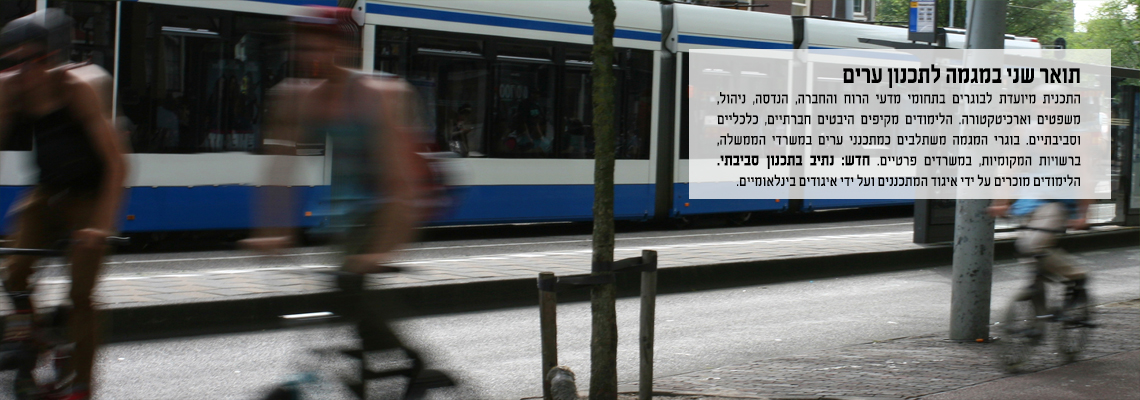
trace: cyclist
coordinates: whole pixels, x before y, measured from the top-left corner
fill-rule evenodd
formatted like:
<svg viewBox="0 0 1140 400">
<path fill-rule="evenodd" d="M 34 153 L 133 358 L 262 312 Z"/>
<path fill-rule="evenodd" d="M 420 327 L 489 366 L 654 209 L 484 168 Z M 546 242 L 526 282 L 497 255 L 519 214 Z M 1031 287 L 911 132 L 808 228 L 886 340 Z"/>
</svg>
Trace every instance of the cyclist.
<svg viewBox="0 0 1140 400">
<path fill-rule="evenodd" d="M 1015 243 L 1016 248 L 1020 254 L 1034 258 L 1039 269 L 1064 279 L 1067 286 L 1065 307 L 1073 306 L 1076 302 L 1085 298 L 1087 277 L 1087 272 L 1076 266 L 1064 251 L 1056 247 L 1056 235 L 1065 232 L 1066 228 L 1081 230 L 1087 228 L 1086 213 L 1091 200 L 1056 200 L 1020 199 L 1010 205 L 1009 200 L 995 200 L 989 209 L 991 214 L 996 217 L 1011 215 L 1024 218 L 1026 221 Z"/>
<path fill-rule="evenodd" d="M 395 78 L 375 78 L 340 66 L 337 61 L 355 53 L 352 44 L 355 27 L 348 9 L 315 7 L 309 15 L 293 18 L 295 65 L 303 79 L 288 79 L 275 87 L 267 132 L 273 136 L 264 141 L 265 152 L 272 154 L 294 154 L 297 143 L 324 143 L 326 135 L 332 144 L 331 216 L 328 225 L 342 240 L 346 256 L 338 284 L 350 298 L 345 304 L 359 306 L 364 274 L 392 271 L 387 265 L 396 248 L 411 241 L 422 214 L 416 204 L 421 192 L 417 183 L 424 171 L 416 166 L 414 149 L 416 126 L 414 92 L 409 85 Z M 287 190 L 264 197 L 259 213 L 263 225 L 294 225 L 286 215 L 290 202 Z M 256 250 L 271 251 L 292 245 L 295 241 L 293 233 L 285 229 L 261 228 L 245 245 Z M 361 336 L 366 339 L 365 347 L 405 348 L 381 317 L 377 323 L 360 325 Z M 270 180 L 281 187 L 291 173 L 288 158 L 277 158 L 270 170 Z M 352 306 L 339 311 L 351 317 L 360 315 L 360 311 Z M 382 314 L 383 310 L 369 307 L 368 315 Z M 376 338 L 378 342 L 370 344 L 368 338 Z"/>
<path fill-rule="evenodd" d="M 39 171 L 38 183 L 11 210 L 20 213 L 14 247 L 25 248 L 48 248 L 69 230 L 72 243 L 70 255 L 71 286 L 70 299 L 73 309 L 70 319 L 70 331 L 76 344 L 71 363 L 73 375 L 62 387 L 49 388 L 53 398 L 72 400 L 90 399 L 93 386 L 93 365 L 96 346 L 96 321 L 91 297 L 105 250 L 105 240 L 115 229 L 116 218 L 121 202 L 127 164 L 124 155 L 126 147 L 108 120 L 105 89 L 106 73 L 93 73 L 92 65 L 81 68 L 66 63 L 71 41 L 72 20 L 59 9 L 46 9 L 10 22 L 0 33 L 4 59 L 17 66 L 0 73 L 0 143 L 6 143 L 5 138 L 30 137 Z M 13 256 L 5 260 L 3 266 L 3 284 L 16 310 L 4 332 L 5 341 L 27 341 L 32 339 L 33 308 L 28 281 L 35 257 Z M 16 385 L 22 397 L 39 390 L 32 381 Z"/>
<path fill-rule="evenodd" d="M 1067 228 L 1077 230 L 1087 229 L 1086 215 L 1090 204 L 1091 193 L 1080 193 L 1064 188 L 1032 186 L 1019 188 L 1021 198 L 1012 203 L 1006 199 L 994 200 L 988 210 L 994 217 L 1014 216 L 1025 220 L 1015 244 L 1017 251 L 1027 257 L 1033 257 L 1038 270 L 1062 278 L 1067 287 L 1064 307 L 1068 308 L 1079 304 L 1087 298 L 1086 288 L 1087 272 L 1077 266 L 1065 252 L 1056 246 L 1056 236 L 1065 232 Z M 1009 172 L 1029 176 L 1062 176 L 1074 172 L 1061 166 L 1038 166 L 1019 168 Z M 1070 94 L 1070 90 L 1063 85 L 1048 84 L 1034 87 L 1033 94 Z M 1071 155 L 1063 146 L 1044 146 L 1033 151 L 1036 156 Z M 1057 114 L 1065 110 L 1054 104 L 1037 104 L 1034 110 L 1041 115 Z M 1035 126 L 1036 134 L 1060 134 L 1064 128 L 1048 125 Z M 1039 313 L 1044 311 L 1044 295 L 1033 298 L 1034 305 Z M 1043 293 L 1043 283 L 1036 279 L 1030 288 L 1035 293 Z M 1086 169 L 1095 162 L 1095 158 L 1085 156 L 1086 162 L 1079 168 Z M 1075 132 L 1088 137 L 1090 132 Z M 1085 197 L 1075 201 L 1074 197 Z"/>
</svg>

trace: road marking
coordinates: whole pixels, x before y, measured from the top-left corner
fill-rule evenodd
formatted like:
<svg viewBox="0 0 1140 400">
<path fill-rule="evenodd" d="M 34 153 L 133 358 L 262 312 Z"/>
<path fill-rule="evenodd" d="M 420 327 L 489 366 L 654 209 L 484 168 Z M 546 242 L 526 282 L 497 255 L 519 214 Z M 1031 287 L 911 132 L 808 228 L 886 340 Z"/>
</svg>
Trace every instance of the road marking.
<svg viewBox="0 0 1140 400">
<path fill-rule="evenodd" d="M 316 252 L 278 255 L 254 255 L 236 256 L 214 257 L 188 258 L 168 259 L 146 260 L 113 261 L 103 263 L 107 265 L 134 264 L 156 263 L 167 262 L 209 261 L 243 259 L 263 258 L 290 257 L 321 255 L 340 254 L 341 252 L 328 251 L 330 252 Z"/>
<path fill-rule="evenodd" d="M 903 223 L 875 224 L 852 226 L 805 228 L 759 231 L 711 233 L 701 234 L 673 235 L 636 237 L 624 237 L 615 238 L 615 242 L 620 241 L 666 239 L 721 236 L 742 235 L 750 235 L 770 233 L 800 232 L 807 231 L 848 229 L 870 227 L 878 227 L 908 225 L 912 225 L 913 221 Z M 435 250 L 462 248 L 474 248 L 539 245 L 555 244 L 578 243 L 591 243 L 593 240 L 585 239 L 579 239 L 575 240 L 512 243 L 454 246 L 424 247 L 418 248 L 411 248 L 400 250 L 405 252 L 412 251 Z"/>
<path fill-rule="evenodd" d="M 854 226 L 848 226 L 788 229 L 764 231 L 709 233 L 703 234 L 674 235 L 616 238 L 614 242 L 628 241 L 725 236 L 742 235 L 829 230 L 907 225 L 914 224 L 911 222 L 904 223 L 876 224 Z M 333 251 L 275 255 L 252 255 L 164 259 L 142 260 L 108 261 L 104 265 L 120 265 L 158 263 L 229 260 L 266 258 L 311 256 L 341 254 Z M 573 243 L 592 243 L 591 239 L 581 239 L 577 240 L 513 243 L 453 246 L 428 247 L 403 249 L 398 252 L 405 252 L 450 249 L 525 246 Z M 825 236 L 820 239 L 809 238 L 787 239 L 758 239 L 767 242 L 819 240 L 827 240 L 824 238 L 846 238 L 852 235 L 842 235 L 838 236 Z M 67 264 L 50 264 L 40 268 L 57 268 Z M 874 237 L 874 235 L 885 235 L 881 234 L 860 234 L 859 237 Z M 592 253 L 589 249 L 576 251 L 580 253 Z M 705 246 L 712 245 L 711 243 L 701 243 L 696 245 Z M 690 246 L 690 244 L 682 244 L 679 246 Z M 557 252 L 567 252 L 567 250 L 560 250 Z"/>
<path fill-rule="evenodd" d="M 653 246 L 659 249 L 672 249 L 719 246 L 737 246 L 742 245 L 833 240 L 891 236 L 895 235 L 912 234 L 912 230 L 866 234 L 836 235 L 802 238 L 766 239 L 758 239 L 741 241 L 694 243 L 659 246 Z M 486 255 L 475 257 L 394 262 L 395 265 L 411 265 L 517 259 L 522 258 L 540 258 L 550 256 L 572 256 L 588 254 L 593 250 L 564 251 Z M 301 265 L 295 266 L 271 267 L 247 269 L 231 269 L 207 271 L 193 274 L 169 274 L 150 276 L 114 276 L 104 277 L 103 280 L 116 281 L 137 280 L 155 278 L 188 277 L 196 277 L 208 275 L 225 275 L 271 271 L 285 271 L 307 269 L 337 268 L 331 265 Z M 268 256 L 237 256 L 233 257 L 212 257 L 196 259 L 183 259 L 153 260 L 144 262 L 214 260 L 225 259 L 267 257 Z M 55 284 L 70 283 L 70 279 L 43 279 L 40 283 Z M 614 252 L 640 252 L 643 248 L 616 248 Z M 337 252 L 313 252 L 309 253 L 295 254 L 302 255 L 334 254 Z M 145 261 L 131 261 L 135 263 L 141 263 Z M 882 224 L 886 225 L 900 225 L 898 224 Z"/>
<path fill-rule="evenodd" d="M 770 243 L 785 242 L 816 241 L 829 240 L 821 238 L 801 238 L 797 239 L 781 239 L 767 240 L 763 239 L 743 241 L 698 243 L 685 244 L 662 246 L 653 246 L 658 249 L 688 248 L 699 247 L 740 245 Z M 566 251 L 554 251 L 550 252 L 509 254 L 500 254 L 492 255 L 496 257 L 521 258 L 536 258 L 554 255 L 566 255 Z M 831 236 L 830 239 L 844 239 L 868 237 L 877 237 L 893 235 L 910 234 L 914 232 L 908 231 L 891 232 L 870 234 L 859 234 Z M 399 265 L 416 265 L 447 262 L 454 262 L 454 259 L 438 259 L 436 260 L 422 260 L 398 262 L 393 263 Z M 644 250 L 641 248 L 619 248 L 614 251 L 639 251 Z M 590 253 L 590 250 L 584 250 L 575 253 Z M 471 261 L 476 260 L 476 258 L 468 258 L 463 261 Z M 478 258 L 489 257 L 487 256 L 482 256 Z"/>
</svg>

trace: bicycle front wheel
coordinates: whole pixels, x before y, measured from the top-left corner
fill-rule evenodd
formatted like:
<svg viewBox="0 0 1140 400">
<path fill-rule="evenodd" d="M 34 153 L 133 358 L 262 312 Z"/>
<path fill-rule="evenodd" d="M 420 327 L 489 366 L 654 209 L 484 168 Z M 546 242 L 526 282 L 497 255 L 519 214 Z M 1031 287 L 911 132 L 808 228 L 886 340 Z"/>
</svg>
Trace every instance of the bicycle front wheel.
<svg viewBox="0 0 1140 400">
<path fill-rule="evenodd" d="M 1001 330 L 1003 336 L 1000 341 L 999 357 L 1008 371 L 1015 372 L 1020 369 L 1032 354 L 1032 348 L 1041 342 L 1043 335 L 1043 331 L 1038 320 L 1032 301 L 1028 300 L 1015 300 L 1007 310 Z"/>
</svg>

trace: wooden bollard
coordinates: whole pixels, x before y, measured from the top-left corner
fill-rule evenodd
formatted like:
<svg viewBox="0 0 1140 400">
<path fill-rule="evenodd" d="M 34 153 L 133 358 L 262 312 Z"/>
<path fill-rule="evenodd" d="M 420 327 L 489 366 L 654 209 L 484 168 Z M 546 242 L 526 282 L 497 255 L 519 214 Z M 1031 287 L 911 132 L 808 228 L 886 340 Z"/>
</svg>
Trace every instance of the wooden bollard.
<svg viewBox="0 0 1140 400">
<path fill-rule="evenodd" d="M 543 399 L 551 400 L 551 384 L 547 377 L 548 372 L 554 367 L 558 365 L 556 317 L 557 294 L 553 289 L 557 279 L 553 272 L 543 272 L 539 274 L 540 314 L 542 365 Z M 552 290 L 543 290 L 544 287 Z"/>
<path fill-rule="evenodd" d="M 642 271 L 641 276 L 641 285 L 640 336 L 640 363 L 639 400 L 651 400 L 653 391 L 653 359 L 654 337 L 655 306 L 657 279 L 657 272 L 655 268 L 650 271 Z M 656 265 L 657 260 L 657 252 L 650 250 L 642 250 L 643 263 Z"/>
</svg>

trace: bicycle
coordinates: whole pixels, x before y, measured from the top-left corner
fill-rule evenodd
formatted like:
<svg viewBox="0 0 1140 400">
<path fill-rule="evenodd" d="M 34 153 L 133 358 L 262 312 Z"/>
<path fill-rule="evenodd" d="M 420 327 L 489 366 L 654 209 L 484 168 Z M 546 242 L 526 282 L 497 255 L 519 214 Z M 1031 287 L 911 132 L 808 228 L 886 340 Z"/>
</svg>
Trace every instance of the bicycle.
<svg viewBox="0 0 1140 400">
<path fill-rule="evenodd" d="M 1091 310 L 1091 301 L 1086 289 L 1078 291 L 1071 286 L 1067 286 L 1061 307 L 1052 307 L 1046 292 L 1045 282 L 1068 283 L 1065 279 L 1037 268 L 1033 283 L 1016 295 L 1005 314 L 1001 329 L 1005 336 L 1001 346 L 1000 357 L 1008 371 L 1017 372 L 1031 356 L 1034 348 L 1045 342 L 1049 325 L 1057 326 L 1056 338 L 1058 350 L 1065 362 L 1072 362 L 1087 345 L 1091 329 L 1096 327 Z"/>
<path fill-rule="evenodd" d="M 359 364 L 354 377 L 342 377 L 339 382 L 348 387 L 356 398 L 367 399 L 367 382 L 400 377 L 407 379 L 401 399 L 424 399 L 429 390 L 456 387 L 456 381 L 442 371 L 426 368 L 424 362 L 415 351 L 404 346 L 394 339 L 394 334 L 388 327 L 386 319 L 364 300 L 364 275 L 340 271 L 313 271 L 313 273 L 328 275 L 335 279 L 337 290 L 334 295 L 334 308 L 339 314 L 330 311 L 282 316 L 283 325 L 288 327 L 323 326 L 339 323 L 352 324 L 361 344 L 360 348 L 313 349 L 318 354 L 337 354 L 349 357 Z M 274 387 L 262 400 L 302 400 L 303 385 L 315 383 L 319 379 L 313 374 L 302 374 L 289 382 Z M 400 350 L 405 358 L 404 362 L 411 366 L 382 370 L 369 369 L 367 356 L 370 352 Z M 400 267 L 389 267 L 386 273 L 401 272 Z"/>
<path fill-rule="evenodd" d="M 70 378 L 67 373 L 71 354 L 74 349 L 74 342 L 70 340 L 67 330 L 71 309 L 69 305 L 59 305 L 33 316 L 31 334 L 27 340 L 5 341 L 0 342 L 0 370 L 5 371 L 16 370 L 16 378 L 12 386 L 17 400 L 28 400 L 49 399 L 55 391 L 65 386 Z M 38 249 L 0 248 L 0 257 L 18 255 L 45 257 L 60 256 L 65 254 L 64 248 L 71 242 L 65 239 L 54 249 Z M 47 376 L 36 376 L 37 368 L 45 363 L 44 355 L 49 355 L 46 361 L 52 373 Z M 128 243 L 130 239 L 118 237 L 107 237 L 107 243 L 111 245 L 123 245 Z M 5 332 L 12 314 L 0 319 L 0 332 Z"/>
</svg>

